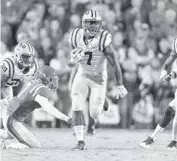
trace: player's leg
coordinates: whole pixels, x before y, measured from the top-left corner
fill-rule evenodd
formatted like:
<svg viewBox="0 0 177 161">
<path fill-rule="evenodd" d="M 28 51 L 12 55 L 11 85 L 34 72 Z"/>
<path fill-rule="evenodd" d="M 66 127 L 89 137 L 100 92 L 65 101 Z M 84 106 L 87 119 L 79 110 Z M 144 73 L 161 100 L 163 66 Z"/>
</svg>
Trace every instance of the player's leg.
<svg viewBox="0 0 177 161">
<path fill-rule="evenodd" d="M 14 143 L 8 144 L 6 148 L 15 148 L 19 149 L 26 148 L 40 148 L 41 146 L 40 142 L 37 139 L 22 123 L 15 120 L 13 116 L 9 116 L 6 121 L 6 123 L 5 127 L 12 136 L 20 142 L 18 143 Z"/>
<path fill-rule="evenodd" d="M 175 101 L 174 105 L 175 115 L 173 120 L 172 129 L 172 139 L 170 143 L 167 147 L 169 148 L 167 149 L 177 149 L 177 90 L 175 93 L 175 97 L 174 101 L 175 99 L 174 103 Z"/>
<path fill-rule="evenodd" d="M 106 88 L 105 84 L 103 85 L 98 84 L 94 83 L 95 84 L 91 84 L 90 100 L 89 103 L 90 110 L 90 114 L 93 119 L 97 120 L 100 114 L 102 113 L 105 100 Z"/>
<path fill-rule="evenodd" d="M 13 92 L 12 87 L 8 87 L 1 89 L 1 97 L 2 99 L 0 101 L 0 106 L 1 110 L 0 108 L 1 113 L 0 111 L 1 115 L 2 121 L 3 123 L 4 121 L 8 116 L 7 111 L 9 107 L 9 102 L 12 100 L 13 96 Z M 11 139 L 14 138 L 10 135 L 6 129 L 0 129 L 0 138 L 3 139 Z"/>
<path fill-rule="evenodd" d="M 158 125 L 156 127 L 152 134 L 148 136 L 148 138 L 140 143 L 140 146 L 145 147 L 143 148 L 148 148 L 152 146 L 152 145 L 155 141 L 155 139 L 159 133 L 163 131 L 168 125 L 174 116 L 175 112 L 174 107 L 175 109 L 175 100 L 176 99 L 172 100 L 169 104 L 168 108 L 167 108 L 163 117 L 160 121 Z"/>
<path fill-rule="evenodd" d="M 176 150 L 177 148 L 177 112 L 175 112 L 175 115 L 172 126 L 172 139 L 168 146 L 167 147 L 168 149 L 172 149 Z"/>
<path fill-rule="evenodd" d="M 84 137 L 84 125 L 85 125 L 83 112 L 83 108 L 85 105 L 86 100 L 88 93 L 88 91 L 87 82 L 85 78 L 79 75 L 76 75 L 76 76 L 73 83 L 72 88 L 71 96 L 72 98 L 72 114 L 73 124 L 76 136 L 78 143 L 78 144 L 74 149 L 84 150 L 86 147 L 85 148 Z"/>
</svg>

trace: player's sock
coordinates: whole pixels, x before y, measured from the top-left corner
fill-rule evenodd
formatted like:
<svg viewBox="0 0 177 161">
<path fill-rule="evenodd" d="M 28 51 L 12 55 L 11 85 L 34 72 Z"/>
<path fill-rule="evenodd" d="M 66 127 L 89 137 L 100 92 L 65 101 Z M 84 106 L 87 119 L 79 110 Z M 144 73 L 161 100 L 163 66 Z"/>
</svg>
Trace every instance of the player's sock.
<svg viewBox="0 0 177 161">
<path fill-rule="evenodd" d="M 154 138 L 156 137 L 158 133 L 163 131 L 167 126 L 170 122 L 173 117 L 173 116 L 175 112 L 173 108 L 169 106 L 166 110 L 165 113 L 164 117 L 162 119 L 159 124 L 158 124 L 156 128 L 152 134 L 151 137 Z"/>
<path fill-rule="evenodd" d="M 95 121 L 89 114 L 89 122 L 87 132 L 89 134 L 93 134 L 94 130 Z"/>
<path fill-rule="evenodd" d="M 164 117 L 162 119 L 159 124 L 162 128 L 166 128 L 168 124 L 169 124 L 175 113 L 175 110 L 171 107 L 170 106 L 166 109 Z"/>
<path fill-rule="evenodd" d="M 165 129 L 158 124 L 155 129 L 153 133 L 151 135 L 152 138 L 155 138 L 159 132 L 161 132 Z"/>
<path fill-rule="evenodd" d="M 85 123 L 84 122 L 84 118 L 83 111 L 73 111 L 72 120 L 73 118 L 73 124 L 76 136 L 78 142 L 80 141 L 84 141 L 84 127 Z"/>
<path fill-rule="evenodd" d="M 174 118 L 172 128 L 172 139 L 173 141 L 177 141 L 177 122 L 176 118 Z"/>
</svg>

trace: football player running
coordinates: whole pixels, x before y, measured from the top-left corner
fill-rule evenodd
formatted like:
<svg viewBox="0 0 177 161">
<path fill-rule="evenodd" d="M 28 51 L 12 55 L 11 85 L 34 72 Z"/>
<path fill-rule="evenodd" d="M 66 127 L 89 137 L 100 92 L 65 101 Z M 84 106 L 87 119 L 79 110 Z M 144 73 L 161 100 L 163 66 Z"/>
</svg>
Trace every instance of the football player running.
<svg viewBox="0 0 177 161">
<path fill-rule="evenodd" d="M 168 108 L 166 109 L 164 117 L 161 120 L 154 131 L 151 135 L 149 135 L 147 139 L 140 143 L 140 147 L 141 146 L 145 148 L 148 148 L 152 146 L 155 141 L 157 135 L 165 129 L 172 119 L 173 117 L 172 132 L 172 139 L 168 146 L 166 147 L 169 149 L 177 149 L 177 111 L 176 113 L 177 105 L 177 90 L 175 93 L 175 97 L 169 104 Z M 172 46 L 172 51 L 171 53 L 163 65 L 162 68 L 160 79 L 161 79 L 164 81 L 168 81 L 177 77 L 177 72 L 172 71 L 169 75 L 167 71 L 168 69 L 176 59 L 177 57 L 177 38 L 173 41 Z"/>
<path fill-rule="evenodd" d="M 12 56 L 8 56 L 3 59 L 0 64 L 1 72 L 1 78 L 0 76 L 1 82 L 1 98 L 0 102 L 1 106 L 0 112 L 1 110 L 2 123 L 7 114 L 7 109 L 10 101 L 12 100 L 13 96 L 13 87 L 17 87 L 19 91 L 20 89 L 19 83 L 22 81 L 24 77 L 30 75 L 34 75 L 37 70 L 38 66 L 37 59 L 36 60 L 35 50 L 33 46 L 27 42 L 23 42 L 18 44 L 17 44 L 14 49 L 14 53 Z M 7 137 L 8 135 L 8 134 L 6 130 L 1 129 L 0 131 L 0 135 L 6 133 Z"/>
<path fill-rule="evenodd" d="M 40 148 L 41 146 L 40 142 L 37 139 L 26 127 L 22 124 L 24 119 L 32 112 L 37 108 L 42 108 L 47 112 L 57 118 L 65 121 L 71 124 L 71 118 L 70 118 L 62 113 L 54 107 L 53 107 L 49 101 L 51 91 L 55 91 L 58 87 L 58 77 L 55 70 L 52 68 L 48 66 L 44 66 L 39 69 L 35 75 L 36 76 L 30 76 L 24 79 L 24 84 L 19 94 L 11 100 L 7 111 L 8 116 L 5 121 L 4 124 L 5 127 L 12 136 L 20 142 L 16 143 L 7 143 L 5 140 L 3 148 L 15 148 L 19 149 L 26 148 Z"/>
<path fill-rule="evenodd" d="M 89 10 L 83 15 L 82 20 L 82 28 L 77 28 L 70 34 L 69 41 L 72 47 L 71 55 L 69 61 L 68 65 L 71 67 L 75 66 L 78 62 L 79 68 L 78 66 L 78 71 L 74 79 L 72 86 L 71 94 L 72 100 L 72 114 L 73 124 L 77 139 L 78 143 L 74 149 L 84 150 L 86 147 L 84 140 L 84 122 L 83 109 L 84 105 L 87 100 L 89 93 L 89 99 L 90 115 L 93 119 L 97 120 L 103 109 L 103 105 L 105 100 L 106 87 L 107 81 L 107 59 L 112 66 L 113 66 L 117 83 L 117 98 L 121 97 L 122 98 L 126 96 L 127 92 L 125 88 L 122 83 L 122 74 L 120 66 L 118 60 L 116 59 L 115 52 L 111 44 L 112 40 L 111 34 L 107 31 L 101 29 L 102 25 L 102 20 L 97 11 Z"/>
</svg>

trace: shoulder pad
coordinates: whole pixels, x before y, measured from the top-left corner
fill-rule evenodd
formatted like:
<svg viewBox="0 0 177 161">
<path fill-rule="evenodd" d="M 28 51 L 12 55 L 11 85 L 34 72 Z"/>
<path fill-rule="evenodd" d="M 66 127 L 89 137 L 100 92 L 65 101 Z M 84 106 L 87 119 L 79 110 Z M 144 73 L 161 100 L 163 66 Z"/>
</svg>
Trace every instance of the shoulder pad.
<svg viewBox="0 0 177 161">
<path fill-rule="evenodd" d="M 15 66 L 13 60 L 14 59 L 9 58 L 5 58 L 1 63 L 1 71 L 9 78 L 13 78 L 15 70 Z"/>
<path fill-rule="evenodd" d="M 107 31 L 105 31 L 103 30 L 100 35 L 99 46 L 99 51 L 104 51 L 104 49 L 110 45 L 112 41 L 112 35 Z"/>
<path fill-rule="evenodd" d="M 77 28 L 75 29 L 71 32 L 71 33 L 69 37 L 69 42 L 72 46 L 72 48 L 76 48 L 77 47 L 77 43 L 78 33 L 81 29 Z"/>
</svg>

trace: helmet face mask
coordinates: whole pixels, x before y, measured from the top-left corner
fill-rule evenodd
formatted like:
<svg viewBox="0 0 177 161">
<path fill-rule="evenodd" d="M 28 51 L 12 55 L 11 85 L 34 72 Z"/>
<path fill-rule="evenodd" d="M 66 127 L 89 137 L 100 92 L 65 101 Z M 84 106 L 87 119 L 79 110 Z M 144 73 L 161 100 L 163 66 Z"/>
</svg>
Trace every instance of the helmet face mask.
<svg viewBox="0 0 177 161">
<path fill-rule="evenodd" d="M 100 30 L 102 26 L 102 22 L 101 18 L 98 13 L 98 12 L 91 10 L 88 11 L 83 15 L 82 20 L 82 27 L 85 31 L 86 35 L 92 37 L 96 36 L 96 35 Z"/>
<path fill-rule="evenodd" d="M 83 27 L 88 35 L 89 36 L 95 36 L 99 31 L 101 27 L 101 22 L 93 20 L 84 20 L 83 23 Z"/>
<path fill-rule="evenodd" d="M 34 65 L 35 55 L 35 51 L 33 47 L 33 46 L 26 42 L 22 43 L 19 43 L 15 48 L 15 52 L 16 60 L 20 68 L 23 69 L 28 67 L 30 68 Z"/>
<path fill-rule="evenodd" d="M 20 54 L 20 55 L 17 60 L 18 60 L 18 63 L 24 68 L 28 67 L 32 67 L 34 63 L 34 57 L 28 54 L 24 53 L 22 54 Z"/>
</svg>

